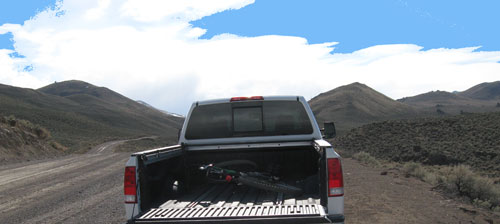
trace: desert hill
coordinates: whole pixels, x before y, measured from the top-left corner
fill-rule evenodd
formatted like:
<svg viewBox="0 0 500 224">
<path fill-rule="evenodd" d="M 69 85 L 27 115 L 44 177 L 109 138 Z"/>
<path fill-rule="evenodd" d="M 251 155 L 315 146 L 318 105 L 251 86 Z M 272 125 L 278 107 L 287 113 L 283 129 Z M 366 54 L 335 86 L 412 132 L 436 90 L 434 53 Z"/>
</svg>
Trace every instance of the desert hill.
<svg viewBox="0 0 500 224">
<path fill-rule="evenodd" d="M 431 165 L 443 165 L 466 164 L 483 173 L 495 176 L 500 176 L 500 112 L 493 112 L 489 113 L 470 114 L 442 117 L 408 119 L 410 120 L 387 121 L 369 124 L 352 130 L 344 136 L 339 136 L 332 141 L 336 148 L 353 153 L 361 151 L 365 151 L 376 157 L 399 162 L 413 161 Z"/>
<path fill-rule="evenodd" d="M 392 99 L 382 94 L 363 84 L 357 82 L 348 85 L 342 86 L 324 93 L 322 93 L 310 100 L 309 103 L 316 117 L 320 127 L 324 121 L 334 121 L 337 129 L 340 135 L 351 129 L 368 123 L 390 119 L 406 118 L 416 116 L 417 111 L 410 106 Z"/>
<path fill-rule="evenodd" d="M 170 116 L 155 109 L 147 107 L 104 87 L 98 87 L 85 82 L 73 80 L 51 84 L 38 90 L 14 87 L 6 85 L 0 85 L 0 115 L 8 116 L 13 115 L 17 117 L 45 127 L 51 132 L 54 139 L 72 150 L 85 150 L 92 146 L 109 140 L 151 135 L 163 136 L 175 140 L 178 131 L 184 119 L 174 116 Z"/>
<path fill-rule="evenodd" d="M 500 111 L 500 81 L 489 83 L 482 83 L 462 92 L 433 91 L 415 96 L 402 98 L 396 101 L 365 85 L 358 82 L 336 88 L 312 98 L 309 103 L 321 127 L 324 121 L 334 121 L 339 135 L 346 133 L 353 128 L 366 124 L 388 120 L 407 119 L 429 117 L 438 117 L 472 113 L 480 113 Z"/>
</svg>

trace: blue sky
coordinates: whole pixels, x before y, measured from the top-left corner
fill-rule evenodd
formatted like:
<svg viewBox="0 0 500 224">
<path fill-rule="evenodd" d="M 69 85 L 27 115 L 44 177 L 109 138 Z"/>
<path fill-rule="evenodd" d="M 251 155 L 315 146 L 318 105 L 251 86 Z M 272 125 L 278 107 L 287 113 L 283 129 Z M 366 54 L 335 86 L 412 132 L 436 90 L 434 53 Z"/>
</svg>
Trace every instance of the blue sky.
<svg viewBox="0 0 500 224">
<path fill-rule="evenodd" d="M 7 1 L 2 1 L 0 4 L 0 25 L 6 23 L 20 24 L 34 16 L 38 12 L 44 10 L 45 8 L 53 6 L 55 4 L 55 0 L 9 0 Z M 13 49 L 11 38 L 13 37 L 9 32 L 8 34 L 0 35 L 0 49 Z"/>
<path fill-rule="evenodd" d="M 228 33 L 244 36 L 252 37 L 264 35 L 276 35 L 297 36 L 306 38 L 309 43 L 339 42 L 334 52 L 350 52 L 379 44 L 414 44 L 422 46 L 426 49 L 437 48 L 456 48 L 478 46 L 482 46 L 481 50 L 491 51 L 500 49 L 500 1 L 477 1 L 453 0 L 427 1 L 383 0 L 379 1 L 357 0 L 344 1 L 330 0 L 300 1 L 278 0 L 267 1 L 257 0 L 255 3 L 238 10 L 230 10 L 209 16 L 191 23 L 195 26 L 207 29 L 207 33 L 201 38 L 209 38 L 222 33 Z M 0 6 L 0 24 L 9 23 L 21 24 L 40 11 L 55 4 L 55 0 L 17 0 L 15 1 L 1 1 Z M 11 34 L 0 35 L 0 48 L 12 49 Z"/>
<path fill-rule="evenodd" d="M 306 0 L 300 1 L 278 0 L 230 0 L 218 1 L 196 0 L 64 0 L 54 7 L 56 0 L 19 0 L 0 2 L 0 83 L 27 88 L 38 88 L 57 81 L 76 79 L 107 87 L 133 99 L 142 100 L 161 109 L 185 115 L 192 101 L 237 96 L 268 95 L 301 95 L 309 99 L 323 92 L 354 82 L 361 82 L 394 99 L 415 95 L 435 90 L 461 91 L 480 83 L 500 80 L 500 28 L 498 28 L 500 1 L 466 1 L 462 0 L 418 1 L 388 0 L 370 1 Z M 11 39 L 16 42 L 14 50 Z"/>
</svg>

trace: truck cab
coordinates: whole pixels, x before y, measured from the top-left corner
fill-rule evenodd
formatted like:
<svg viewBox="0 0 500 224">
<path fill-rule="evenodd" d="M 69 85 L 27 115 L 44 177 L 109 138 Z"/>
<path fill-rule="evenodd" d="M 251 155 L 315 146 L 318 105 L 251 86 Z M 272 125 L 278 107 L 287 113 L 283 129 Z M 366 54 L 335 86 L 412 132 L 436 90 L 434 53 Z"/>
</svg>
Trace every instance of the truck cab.
<svg viewBox="0 0 500 224">
<path fill-rule="evenodd" d="M 126 216 L 129 223 L 307 223 L 344 223 L 344 200 L 343 177 L 340 157 L 328 142 L 323 140 L 321 131 L 306 100 L 300 96 L 254 96 L 252 97 L 238 97 L 194 102 L 182 127 L 177 145 L 148 150 L 132 154 L 125 167 L 124 187 Z M 201 167 L 224 164 L 235 167 L 236 161 L 253 165 L 249 167 L 236 167 L 236 174 L 223 176 L 222 181 L 213 181 Z M 271 177 L 264 185 L 271 185 L 270 189 L 242 181 L 250 174 Z M 295 194 L 273 188 L 274 183 L 301 190 Z"/>
</svg>

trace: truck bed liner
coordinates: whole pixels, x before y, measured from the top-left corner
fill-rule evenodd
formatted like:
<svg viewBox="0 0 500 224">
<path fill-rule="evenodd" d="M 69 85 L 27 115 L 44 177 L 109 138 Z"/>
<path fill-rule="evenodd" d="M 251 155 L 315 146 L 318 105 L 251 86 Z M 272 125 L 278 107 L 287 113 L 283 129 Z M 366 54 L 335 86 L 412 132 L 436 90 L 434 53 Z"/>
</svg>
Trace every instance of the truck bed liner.
<svg viewBox="0 0 500 224">
<path fill-rule="evenodd" d="M 157 208 L 150 210 L 135 221 L 152 221 L 156 220 L 169 221 L 212 219 L 223 218 L 239 219 L 264 218 L 309 217 L 311 218 L 324 216 L 325 213 L 319 199 L 311 195 L 305 195 L 295 198 L 289 195 L 284 195 L 281 193 L 269 192 L 241 185 L 239 186 L 232 184 L 219 184 L 215 185 L 208 185 L 202 186 L 192 191 L 192 193 L 185 195 L 176 199 L 169 200 Z"/>
</svg>

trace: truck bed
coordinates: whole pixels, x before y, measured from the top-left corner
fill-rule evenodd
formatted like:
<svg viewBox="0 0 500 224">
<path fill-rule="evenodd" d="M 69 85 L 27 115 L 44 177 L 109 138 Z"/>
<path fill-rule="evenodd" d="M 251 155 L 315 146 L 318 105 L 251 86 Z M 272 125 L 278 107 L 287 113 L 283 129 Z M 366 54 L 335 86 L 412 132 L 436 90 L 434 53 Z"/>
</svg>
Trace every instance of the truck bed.
<svg viewBox="0 0 500 224">
<path fill-rule="evenodd" d="M 299 197 L 294 197 L 280 193 L 265 191 L 243 185 L 227 184 L 207 184 L 198 187 L 179 197 L 167 201 L 157 208 L 152 209 L 141 216 L 136 221 L 136 223 L 162 221 L 162 222 L 201 221 L 207 222 L 211 220 L 215 222 L 220 218 L 237 220 L 242 219 L 250 221 L 254 218 L 261 220 L 266 220 L 279 218 L 282 220 L 293 220 L 298 221 L 299 217 L 303 219 L 311 219 L 310 221 L 320 222 L 324 220 L 325 213 L 318 197 L 314 195 L 303 195 Z"/>
</svg>

